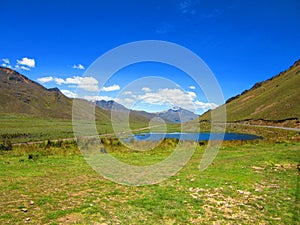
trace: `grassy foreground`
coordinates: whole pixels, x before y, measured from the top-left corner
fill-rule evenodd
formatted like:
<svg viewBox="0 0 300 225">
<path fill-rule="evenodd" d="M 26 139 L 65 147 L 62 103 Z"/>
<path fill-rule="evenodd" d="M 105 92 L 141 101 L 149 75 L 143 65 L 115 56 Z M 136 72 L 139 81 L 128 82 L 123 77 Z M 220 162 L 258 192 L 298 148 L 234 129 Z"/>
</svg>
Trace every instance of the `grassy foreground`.
<svg viewBox="0 0 300 225">
<path fill-rule="evenodd" d="M 299 203 L 300 199 L 299 174 L 297 167 L 300 161 L 300 143 L 268 143 L 255 141 L 250 143 L 240 142 L 226 142 L 220 150 L 213 164 L 205 172 L 200 172 L 198 168 L 205 146 L 198 146 L 193 156 L 187 165 L 176 175 L 156 185 L 136 187 L 120 185 L 104 179 L 90 168 L 73 142 L 67 142 L 56 144 L 52 143 L 28 146 L 15 146 L 12 151 L 1 151 L 0 156 L 0 224 L 21 224 L 25 223 L 38 224 L 299 224 Z M 162 146 L 154 150 L 155 155 L 148 152 L 126 152 L 122 146 L 119 151 L 114 148 L 113 155 L 127 162 L 146 159 L 148 163 L 158 161 L 157 157 L 164 158 L 173 150 L 162 144 Z"/>
</svg>

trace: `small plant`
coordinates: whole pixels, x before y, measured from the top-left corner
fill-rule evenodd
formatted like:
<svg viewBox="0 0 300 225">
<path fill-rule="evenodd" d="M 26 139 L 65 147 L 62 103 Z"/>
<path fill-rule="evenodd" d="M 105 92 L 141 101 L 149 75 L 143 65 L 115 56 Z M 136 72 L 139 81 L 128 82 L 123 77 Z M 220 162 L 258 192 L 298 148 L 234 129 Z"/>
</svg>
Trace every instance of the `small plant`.
<svg viewBox="0 0 300 225">
<path fill-rule="evenodd" d="M 28 160 L 34 160 L 38 159 L 39 155 L 37 154 L 28 154 Z"/>
<path fill-rule="evenodd" d="M 12 150 L 12 144 L 10 140 L 6 139 L 4 139 L 0 145 L 0 150 L 2 150 L 7 151 Z"/>
</svg>

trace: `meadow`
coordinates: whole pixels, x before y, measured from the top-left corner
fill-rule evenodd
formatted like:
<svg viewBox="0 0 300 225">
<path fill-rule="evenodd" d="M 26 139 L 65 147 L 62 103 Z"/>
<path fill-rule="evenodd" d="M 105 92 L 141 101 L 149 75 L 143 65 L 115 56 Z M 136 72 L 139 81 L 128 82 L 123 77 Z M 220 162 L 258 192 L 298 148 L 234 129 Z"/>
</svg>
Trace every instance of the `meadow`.
<svg viewBox="0 0 300 225">
<path fill-rule="evenodd" d="M 73 141 L 53 142 L 46 142 L 41 144 L 14 146 L 12 151 L 0 151 L 0 191 L 1 195 L 0 208 L 0 224 L 104 224 L 290 224 L 299 224 L 299 201 L 300 197 L 299 176 L 299 170 L 300 142 L 278 141 L 255 140 L 257 141 L 238 141 L 224 142 L 214 162 L 207 170 L 200 172 L 198 168 L 201 157 L 205 149 L 205 145 L 198 145 L 190 161 L 175 175 L 158 184 L 138 187 L 121 185 L 105 179 L 94 171 L 86 162 Z M 121 145 L 108 142 L 107 149 L 113 156 L 125 162 L 137 165 L 153 164 L 167 157 L 172 151 L 174 140 L 166 140 L 161 145 L 151 151 L 130 151 Z"/>
<path fill-rule="evenodd" d="M 0 143 L 5 140 L 8 140 L 12 143 L 31 142 L 53 140 L 66 139 L 70 139 L 74 138 L 74 134 L 73 129 L 72 120 L 66 119 L 42 118 L 35 117 L 31 117 L 27 115 L 22 116 L 18 115 L 0 114 Z M 96 124 L 97 128 L 99 134 L 110 134 L 114 133 L 113 127 L 109 121 L 96 120 Z M 134 130 L 143 128 L 149 125 L 141 122 L 136 122 L 130 121 L 130 128 Z"/>
</svg>

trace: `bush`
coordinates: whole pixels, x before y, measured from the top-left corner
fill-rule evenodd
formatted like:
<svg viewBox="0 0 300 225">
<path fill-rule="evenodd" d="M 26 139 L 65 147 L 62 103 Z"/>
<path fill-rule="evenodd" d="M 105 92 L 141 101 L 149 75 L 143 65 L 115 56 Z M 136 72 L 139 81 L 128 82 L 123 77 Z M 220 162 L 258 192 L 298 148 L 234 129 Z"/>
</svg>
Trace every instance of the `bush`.
<svg viewBox="0 0 300 225">
<path fill-rule="evenodd" d="M 0 150 L 2 150 L 7 151 L 12 150 L 12 144 L 10 140 L 4 140 L 0 145 Z"/>
</svg>

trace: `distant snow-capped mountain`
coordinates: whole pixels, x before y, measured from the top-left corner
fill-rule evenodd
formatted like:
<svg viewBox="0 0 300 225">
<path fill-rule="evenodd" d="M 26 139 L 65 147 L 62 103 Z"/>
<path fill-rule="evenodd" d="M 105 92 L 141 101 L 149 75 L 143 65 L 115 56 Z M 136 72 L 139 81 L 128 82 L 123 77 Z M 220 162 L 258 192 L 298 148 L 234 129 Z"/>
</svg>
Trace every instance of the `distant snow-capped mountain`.
<svg viewBox="0 0 300 225">
<path fill-rule="evenodd" d="M 94 103 L 99 107 L 106 110 L 110 110 L 123 112 L 130 111 L 131 114 L 135 114 L 141 116 L 147 117 L 147 118 L 151 119 L 155 117 L 159 117 L 166 121 L 168 123 L 176 123 L 187 122 L 195 119 L 199 117 L 200 116 L 190 111 L 177 106 L 176 106 L 171 109 L 164 111 L 155 113 L 151 113 L 144 111 L 135 110 L 131 110 L 120 104 L 112 100 L 108 101 L 102 100 L 98 101 Z"/>
</svg>

